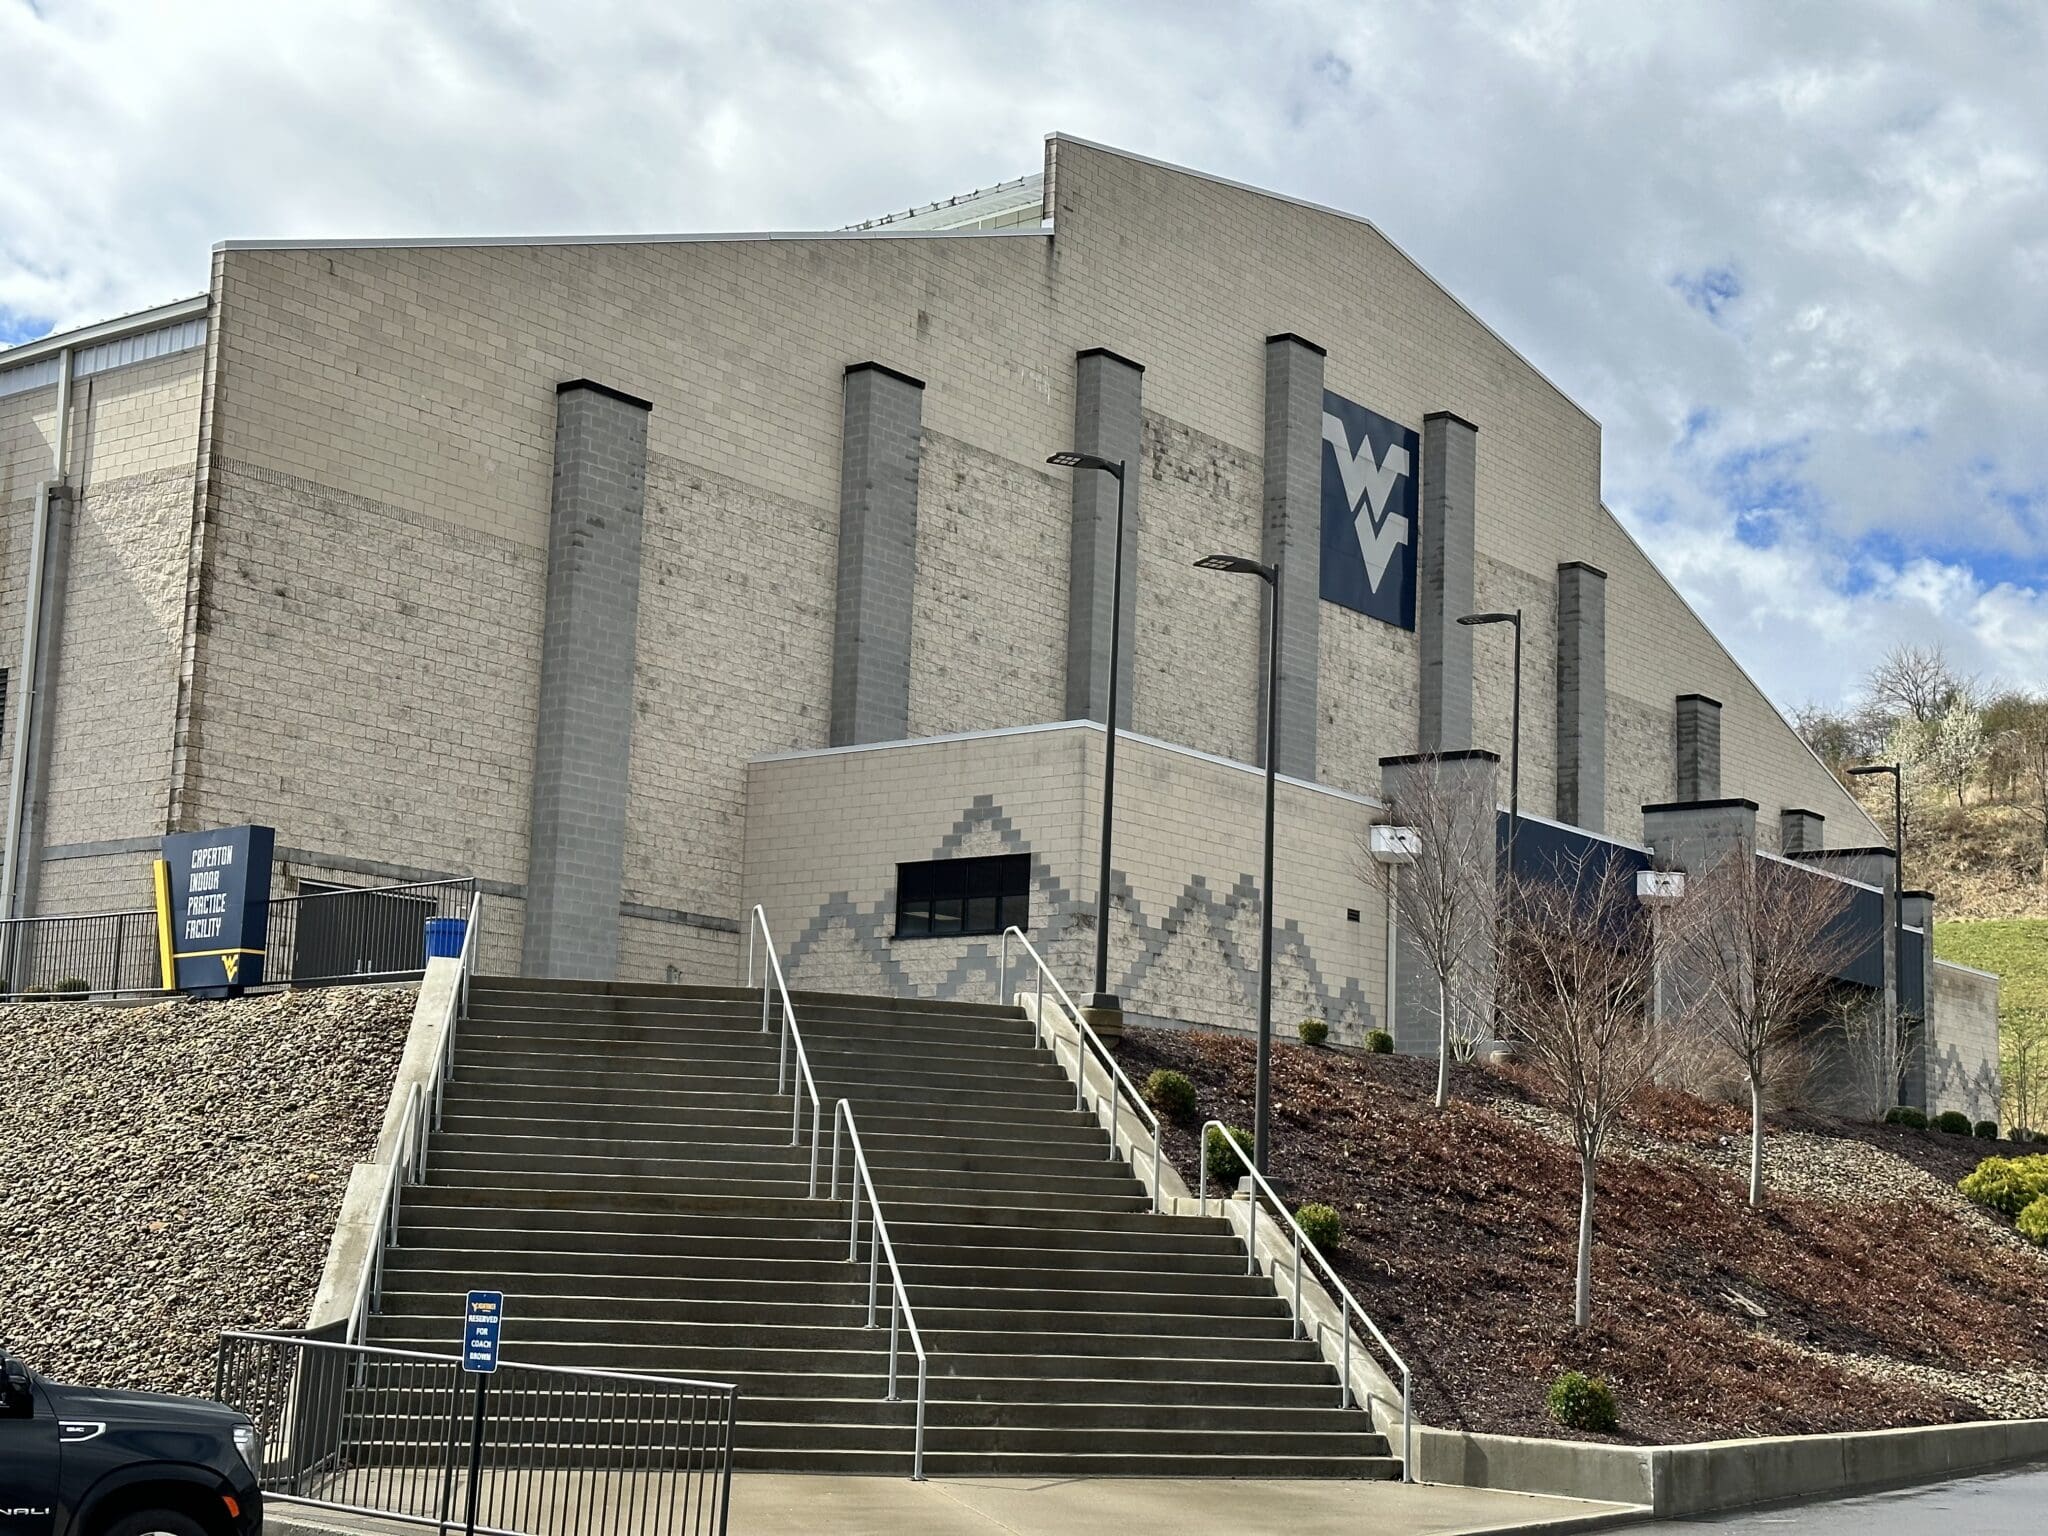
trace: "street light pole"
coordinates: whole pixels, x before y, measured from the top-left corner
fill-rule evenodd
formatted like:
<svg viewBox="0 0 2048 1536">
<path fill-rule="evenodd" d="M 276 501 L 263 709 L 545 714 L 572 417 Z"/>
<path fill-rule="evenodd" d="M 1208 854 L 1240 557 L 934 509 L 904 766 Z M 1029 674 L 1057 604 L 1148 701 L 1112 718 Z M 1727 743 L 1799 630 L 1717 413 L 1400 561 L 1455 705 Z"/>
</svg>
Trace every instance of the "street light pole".
<svg viewBox="0 0 2048 1536">
<path fill-rule="evenodd" d="M 1211 555 L 1195 562 L 1198 568 L 1258 576 L 1271 588 L 1265 695 L 1265 785 L 1261 947 L 1256 1055 L 1255 1112 L 1253 1163 L 1263 1176 L 1268 1170 L 1273 947 L 1278 698 L 1282 600 L 1279 563 L 1268 565 L 1239 556 Z"/>
<path fill-rule="evenodd" d="M 1094 987 L 1084 1006 L 1091 1011 L 1120 1009 L 1120 1001 L 1107 988 L 1112 867 L 1112 844 L 1120 655 L 1122 562 L 1124 537 L 1126 462 L 1078 452 L 1062 452 L 1049 456 L 1048 464 L 1099 470 L 1113 475 L 1118 489 L 1112 567 L 1112 600 L 1109 619 L 1109 642 L 1102 808 L 1101 812 Z"/>
</svg>

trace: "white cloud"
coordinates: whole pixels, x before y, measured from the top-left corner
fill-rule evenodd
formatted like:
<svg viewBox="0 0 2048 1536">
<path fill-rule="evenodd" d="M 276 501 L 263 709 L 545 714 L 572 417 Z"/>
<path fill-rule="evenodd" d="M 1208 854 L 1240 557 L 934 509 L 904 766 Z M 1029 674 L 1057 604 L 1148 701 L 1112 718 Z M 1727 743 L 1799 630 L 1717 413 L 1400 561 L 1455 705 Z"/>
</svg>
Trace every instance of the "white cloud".
<svg viewBox="0 0 2048 1536">
<path fill-rule="evenodd" d="M 222 237 L 829 227 L 1035 169 L 1043 131 L 1063 129 L 1369 215 L 1605 423 L 1608 497 L 1768 688 L 1783 700 L 1840 695 L 1873 644 L 1917 624 L 1988 670 L 2041 684 L 2048 557 L 2048 48 L 2041 9 L 1986 0 L 1888 0 L 1851 9 L 1733 0 L 1645 7 L 1631 0 L 1392 7 L 1034 4 L 549 4 L 539 0 L 281 6 L 261 0 L 141 6 L 102 0 L 1 1 L 0 314 L 70 324 L 200 289 L 210 243 Z M 1798 445 L 1777 547 L 1759 552 L 1738 541 L 1716 465 L 1770 444 Z M 1711 275 L 1712 306 L 1687 302 L 1687 288 Z"/>
</svg>

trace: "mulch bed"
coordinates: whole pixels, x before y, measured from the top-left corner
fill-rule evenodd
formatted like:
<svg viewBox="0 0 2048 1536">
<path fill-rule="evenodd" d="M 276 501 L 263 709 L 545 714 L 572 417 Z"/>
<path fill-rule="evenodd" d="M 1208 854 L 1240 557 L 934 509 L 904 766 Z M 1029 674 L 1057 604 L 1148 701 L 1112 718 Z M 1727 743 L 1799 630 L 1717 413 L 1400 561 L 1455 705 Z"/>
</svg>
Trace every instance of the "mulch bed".
<svg viewBox="0 0 2048 1536">
<path fill-rule="evenodd" d="M 1565 1435 L 1545 1409 L 1546 1388 L 1560 1371 L 1576 1367 L 1607 1378 L 1620 1397 L 1623 1433 L 1579 1438 L 1664 1443 L 1748 1435 L 1834 1432 L 1984 1418 L 1976 1406 L 1899 1378 L 1884 1383 L 1844 1372 L 1807 1352 L 1813 1348 L 1957 1369 L 2048 1364 L 2048 1264 L 1988 1238 L 1979 1218 L 1908 1201 L 1850 1207 L 1781 1197 L 1753 1213 L 1738 1177 L 1687 1163 L 1605 1159 L 1597 1186 L 1593 1325 L 1583 1333 L 1570 1327 L 1580 1173 L 1573 1151 L 1488 1104 L 1540 1097 L 1529 1081 L 1491 1066 L 1454 1067 L 1451 1106 L 1434 1110 L 1435 1062 L 1275 1045 L 1271 1169 L 1294 1202 L 1325 1202 L 1342 1213 L 1346 1235 L 1332 1263 L 1415 1369 L 1418 1415 L 1430 1423 L 1508 1434 Z M 1254 1056 L 1249 1040 L 1213 1034 L 1133 1029 L 1117 1054 L 1137 1083 L 1162 1066 L 1185 1072 L 1199 1092 L 1199 1114 L 1166 1130 L 1166 1152 L 1194 1188 L 1199 1123 L 1212 1117 L 1251 1127 Z M 1854 1127 L 1804 1114 L 1782 1122 L 1813 1134 L 1838 1134 L 1897 1151 L 1951 1181 L 1998 1147 L 1893 1128 Z M 1635 1116 L 1637 1130 L 1694 1144 L 1748 1134 L 1744 1112 L 1660 1091 Z M 1725 1297 L 1731 1289 L 1767 1310 L 1758 1322 Z"/>
</svg>

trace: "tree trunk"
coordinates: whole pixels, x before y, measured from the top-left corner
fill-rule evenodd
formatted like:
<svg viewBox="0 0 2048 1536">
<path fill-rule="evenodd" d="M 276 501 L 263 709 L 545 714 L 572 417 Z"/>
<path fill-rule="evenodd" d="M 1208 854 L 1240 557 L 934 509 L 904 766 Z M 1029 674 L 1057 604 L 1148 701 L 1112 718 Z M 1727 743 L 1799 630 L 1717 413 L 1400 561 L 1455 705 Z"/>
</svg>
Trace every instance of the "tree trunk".
<svg viewBox="0 0 2048 1536">
<path fill-rule="evenodd" d="M 1441 975 L 1439 981 L 1439 1068 L 1435 1104 L 1438 1109 L 1446 1107 L 1448 1099 L 1448 1071 L 1450 1059 L 1450 1035 L 1448 1011 L 1448 987 Z"/>
<path fill-rule="evenodd" d="M 1749 1189 L 1749 1204 L 1754 1208 L 1761 1208 L 1763 1188 L 1763 1095 L 1760 1077 L 1753 1070 L 1749 1079 L 1752 1103 L 1752 1138 Z"/>
<path fill-rule="evenodd" d="M 1575 1293 L 1574 1326 L 1581 1329 L 1589 1327 L 1591 1308 L 1591 1271 L 1596 1155 L 1582 1154 L 1582 1192 L 1579 1225 Z"/>
</svg>

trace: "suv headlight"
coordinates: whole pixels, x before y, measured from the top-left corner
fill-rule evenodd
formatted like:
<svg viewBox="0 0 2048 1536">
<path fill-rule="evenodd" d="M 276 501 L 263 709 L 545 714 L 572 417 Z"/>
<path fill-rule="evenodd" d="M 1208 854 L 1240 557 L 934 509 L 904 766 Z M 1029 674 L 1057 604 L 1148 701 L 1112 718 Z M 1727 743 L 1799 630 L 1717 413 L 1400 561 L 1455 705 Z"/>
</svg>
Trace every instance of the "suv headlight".
<svg viewBox="0 0 2048 1536">
<path fill-rule="evenodd" d="M 235 1448 L 254 1476 L 260 1480 L 263 1468 L 263 1439 L 259 1430 L 251 1422 L 233 1426 L 232 1435 Z"/>
</svg>

